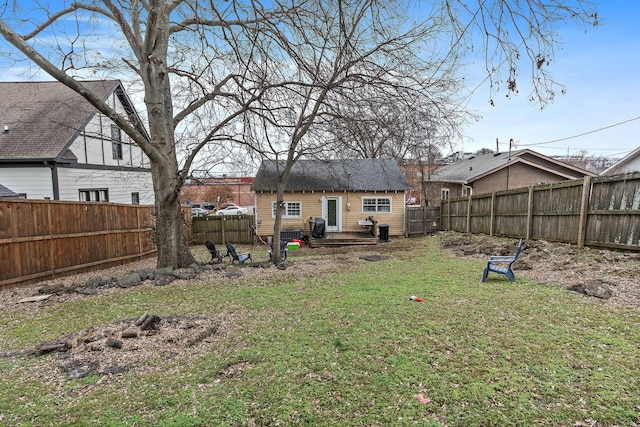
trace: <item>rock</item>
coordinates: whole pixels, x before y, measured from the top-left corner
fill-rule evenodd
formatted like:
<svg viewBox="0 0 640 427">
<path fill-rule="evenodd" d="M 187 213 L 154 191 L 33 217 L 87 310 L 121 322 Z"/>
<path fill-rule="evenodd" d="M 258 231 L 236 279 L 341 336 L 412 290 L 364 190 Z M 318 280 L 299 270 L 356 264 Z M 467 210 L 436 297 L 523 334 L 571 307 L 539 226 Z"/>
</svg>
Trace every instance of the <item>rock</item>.
<svg viewBox="0 0 640 427">
<path fill-rule="evenodd" d="M 60 366 L 66 372 L 68 377 L 73 379 L 77 379 L 82 378 L 95 373 L 98 366 L 98 362 L 84 362 L 76 360 L 71 362 Z"/>
<path fill-rule="evenodd" d="M 132 338 L 136 338 L 138 335 L 137 331 L 132 329 L 128 329 L 123 331 L 122 330 L 121 336 L 123 339 Z"/>
<path fill-rule="evenodd" d="M 143 269 L 141 269 L 137 271 L 137 273 L 140 277 L 141 280 L 154 280 L 156 272 L 155 269 L 147 268 Z"/>
<path fill-rule="evenodd" d="M 586 295 L 592 296 L 603 299 L 610 299 L 613 295 L 613 291 L 608 287 L 606 283 L 599 279 L 591 279 L 584 282 L 584 291 Z"/>
<path fill-rule="evenodd" d="M 185 280 L 190 280 L 196 277 L 196 273 L 194 269 L 190 268 L 181 268 L 174 270 L 173 273 L 177 278 Z"/>
<path fill-rule="evenodd" d="M 242 272 L 238 271 L 229 271 L 225 273 L 224 276 L 229 279 L 235 279 L 243 276 Z"/>
<path fill-rule="evenodd" d="M 176 279 L 176 275 L 173 273 L 173 269 L 169 268 L 158 268 L 155 273 L 155 278 L 154 283 L 158 286 L 163 286 L 167 285 L 172 282 Z"/>
<path fill-rule="evenodd" d="M 100 292 L 99 289 L 87 287 L 88 288 L 77 288 L 76 291 L 77 293 L 85 295 L 96 295 Z"/>
<path fill-rule="evenodd" d="M 169 274 L 161 275 L 156 274 L 156 277 L 154 281 L 154 284 L 158 286 L 165 286 L 169 284 L 175 280 L 177 278 L 173 274 Z"/>
<path fill-rule="evenodd" d="M 115 277 L 115 280 L 118 286 L 122 288 L 130 288 L 141 284 L 141 279 L 138 273 L 130 273 Z"/>
<path fill-rule="evenodd" d="M 37 290 L 39 294 L 50 294 L 59 295 L 71 293 L 75 292 L 75 288 L 66 286 L 62 284 L 48 284 Z"/>
<path fill-rule="evenodd" d="M 118 349 L 122 348 L 123 342 L 117 339 L 110 337 L 106 340 L 105 344 L 109 347 L 113 348 Z"/>
<path fill-rule="evenodd" d="M 158 324 L 160 321 L 160 317 L 157 315 L 150 315 L 144 320 L 140 326 L 140 329 L 144 331 L 157 330 L 158 328 Z"/>
<path fill-rule="evenodd" d="M 576 282 L 572 283 L 565 287 L 568 290 L 599 298 L 604 299 L 608 299 L 613 296 L 613 292 L 609 286 L 604 282 L 600 279 L 588 279 L 584 281 Z"/>
<path fill-rule="evenodd" d="M 91 289 L 100 288 L 105 288 L 110 287 L 114 285 L 115 279 L 113 278 L 106 278 L 98 276 L 89 278 L 84 285 L 87 288 L 93 288 Z"/>
</svg>

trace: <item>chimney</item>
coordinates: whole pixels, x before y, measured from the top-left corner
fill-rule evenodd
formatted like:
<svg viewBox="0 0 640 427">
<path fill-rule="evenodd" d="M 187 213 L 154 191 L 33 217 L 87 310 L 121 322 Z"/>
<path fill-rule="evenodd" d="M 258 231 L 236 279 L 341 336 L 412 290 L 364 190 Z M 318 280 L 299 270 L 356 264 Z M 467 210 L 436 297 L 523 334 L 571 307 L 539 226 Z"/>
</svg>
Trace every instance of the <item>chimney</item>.
<svg viewBox="0 0 640 427">
<path fill-rule="evenodd" d="M 9 133 L 9 126 L 7 125 L 4 126 L 4 132 L 2 133 Z"/>
</svg>

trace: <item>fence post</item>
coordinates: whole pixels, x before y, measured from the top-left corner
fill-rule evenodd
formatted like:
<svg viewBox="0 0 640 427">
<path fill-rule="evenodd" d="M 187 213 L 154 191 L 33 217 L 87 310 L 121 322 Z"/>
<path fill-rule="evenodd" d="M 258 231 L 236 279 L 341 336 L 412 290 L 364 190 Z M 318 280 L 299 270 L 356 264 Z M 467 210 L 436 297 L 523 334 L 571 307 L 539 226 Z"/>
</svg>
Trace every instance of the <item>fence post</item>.
<svg viewBox="0 0 640 427">
<path fill-rule="evenodd" d="M 583 180 L 583 187 L 578 230 L 577 243 L 578 249 L 583 249 L 586 237 L 586 225 L 588 213 L 588 208 L 590 195 L 591 183 L 590 184 L 591 176 L 585 176 Z"/>
<path fill-rule="evenodd" d="M 490 230 L 489 234 L 490 236 L 494 236 L 494 232 L 495 212 L 495 203 L 496 193 L 492 192 L 491 196 L 490 213 Z"/>
<path fill-rule="evenodd" d="M 531 235 L 532 227 L 532 223 L 533 201 L 533 197 L 534 191 L 533 193 L 534 186 L 530 184 L 529 188 L 528 201 L 527 215 L 527 219 L 526 234 L 525 239 L 530 239 Z"/>
<path fill-rule="evenodd" d="M 467 209 L 467 216 L 466 227 L 467 233 L 471 233 L 471 220 L 472 200 L 472 196 L 470 195 L 468 196 Z"/>
</svg>

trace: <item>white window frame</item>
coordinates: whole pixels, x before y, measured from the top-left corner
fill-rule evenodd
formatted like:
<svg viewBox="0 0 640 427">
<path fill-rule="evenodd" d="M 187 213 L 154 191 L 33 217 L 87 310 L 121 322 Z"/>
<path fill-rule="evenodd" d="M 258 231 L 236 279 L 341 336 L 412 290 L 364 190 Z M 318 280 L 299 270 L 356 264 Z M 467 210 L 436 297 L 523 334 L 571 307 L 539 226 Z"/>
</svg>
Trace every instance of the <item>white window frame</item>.
<svg viewBox="0 0 640 427">
<path fill-rule="evenodd" d="M 392 197 L 381 197 L 376 196 L 372 197 L 362 197 L 362 214 L 372 214 L 376 213 L 380 214 L 387 213 L 392 213 Z M 365 204 L 366 201 L 374 201 L 374 205 L 369 203 Z M 373 206 L 373 210 L 369 209 Z"/>
<path fill-rule="evenodd" d="M 123 154 L 123 150 L 122 133 L 120 128 L 116 125 L 111 125 L 112 152 L 112 156 L 114 160 L 123 160 L 124 155 Z"/>
<path fill-rule="evenodd" d="M 288 202 L 284 202 L 285 208 L 282 218 L 285 219 L 302 219 L 302 202 L 296 201 L 290 201 Z M 271 202 L 272 212 L 272 218 L 276 218 L 276 208 L 277 202 L 273 201 Z M 297 211 L 297 214 L 293 214 L 291 213 Z"/>
<path fill-rule="evenodd" d="M 441 199 L 444 200 L 448 200 L 450 197 L 450 189 L 448 188 L 442 188 L 441 191 Z"/>
<path fill-rule="evenodd" d="M 471 195 L 472 195 L 472 187 L 464 185 L 462 187 L 462 195 L 463 197 L 467 197 Z"/>
<path fill-rule="evenodd" d="M 108 189 L 79 189 L 79 200 L 85 202 L 108 202 L 109 198 Z"/>
</svg>

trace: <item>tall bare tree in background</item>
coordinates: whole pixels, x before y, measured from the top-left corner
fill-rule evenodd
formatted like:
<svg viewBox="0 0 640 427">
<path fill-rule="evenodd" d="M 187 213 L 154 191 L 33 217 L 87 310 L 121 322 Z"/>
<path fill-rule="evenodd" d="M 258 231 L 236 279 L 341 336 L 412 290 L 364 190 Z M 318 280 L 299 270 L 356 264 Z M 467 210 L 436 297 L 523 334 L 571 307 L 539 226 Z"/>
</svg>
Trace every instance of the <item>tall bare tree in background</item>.
<svg viewBox="0 0 640 427">
<path fill-rule="evenodd" d="M 448 85 L 455 81 L 455 71 L 471 49 L 481 49 L 493 89 L 516 93 L 520 58 L 529 58 L 532 97 L 542 104 L 555 95 L 556 89 L 546 69 L 552 61 L 557 26 L 570 20 L 589 24 L 597 19 L 584 0 L 531 0 L 516 2 L 502 0 L 411 2 L 391 0 L 301 0 L 261 2 L 254 0 L 80 0 L 73 2 L 23 0 L 0 6 L 0 32 L 11 47 L 5 54 L 25 57 L 58 81 L 78 92 L 103 113 L 115 121 L 150 158 L 154 185 L 159 266 L 185 267 L 194 261 L 187 244 L 178 194 L 200 154 L 211 147 L 240 145 L 251 149 L 250 156 L 284 161 L 277 193 L 280 207 L 291 169 L 297 159 L 327 150 L 330 124 L 344 116 L 340 106 L 363 99 L 397 100 L 406 106 L 418 106 L 443 94 L 454 95 Z M 147 140 L 122 116 L 83 86 L 80 80 L 103 75 L 108 72 L 142 88 L 151 139 Z M 278 239 L 282 208 L 278 210 L 274 235 Z"/>
</svg>

